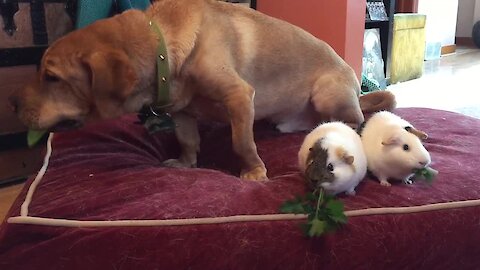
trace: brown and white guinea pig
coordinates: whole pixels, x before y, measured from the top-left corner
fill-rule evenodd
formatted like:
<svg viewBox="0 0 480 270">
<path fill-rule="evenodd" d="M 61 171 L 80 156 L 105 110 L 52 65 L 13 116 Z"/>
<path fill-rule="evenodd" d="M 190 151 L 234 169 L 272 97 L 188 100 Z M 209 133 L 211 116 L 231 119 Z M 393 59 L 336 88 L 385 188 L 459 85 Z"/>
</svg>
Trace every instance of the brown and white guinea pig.
<svg viewBox="0 0 480 270">
<path fill-rule="evenodd" d="M 335 195 L 339 193 L 345 192 L 350 195 L 354 195 L 356 187 L 365 176 L 367 168 L 367 162 L 360 137 L 352 128 L 341 122 L 328 122 L 320 125 L 310 132 L 305 138 L 298 154 L 299 166 L 301 171 L 304 175 L 308 184 L 314 189 L 322 187 L 329 194 Z"/>
<path fill-rule="evenodd" d="M 368 164 L 368 168 L 378 179 L 383 186 L 390 186 L 388 179 L 402 180 L 409 183 L 409 179 L 413 174 L 413 170 L 423 168 L 429 165 L 431 161 L 430 155 L 423 145 L 421 141 L 429 137 L 425 133 L 414 128 L 409 122 L 390 112 L 384 111 L 373 114 L 361 131 L 361 137 Z"/>
</svg>

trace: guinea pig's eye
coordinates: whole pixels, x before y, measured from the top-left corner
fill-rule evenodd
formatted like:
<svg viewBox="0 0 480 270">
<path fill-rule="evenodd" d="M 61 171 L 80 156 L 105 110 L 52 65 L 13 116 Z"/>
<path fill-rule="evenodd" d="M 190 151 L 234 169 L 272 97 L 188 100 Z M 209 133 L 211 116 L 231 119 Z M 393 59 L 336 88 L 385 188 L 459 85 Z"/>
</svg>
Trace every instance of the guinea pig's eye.
<svg viewBox="0 0 480 270">
<path fill-rule="evenodd" d="M 409 146 L 406 144 L 403 145 L 403 150 L 406 151 L 410 150 L 409 149 Z"/>
<path fill-rule="evenodd" d="M 327 169 L 331 172 L 334 170 L 334 166 L 330 163 L 327 165 Z"/>
</svg>

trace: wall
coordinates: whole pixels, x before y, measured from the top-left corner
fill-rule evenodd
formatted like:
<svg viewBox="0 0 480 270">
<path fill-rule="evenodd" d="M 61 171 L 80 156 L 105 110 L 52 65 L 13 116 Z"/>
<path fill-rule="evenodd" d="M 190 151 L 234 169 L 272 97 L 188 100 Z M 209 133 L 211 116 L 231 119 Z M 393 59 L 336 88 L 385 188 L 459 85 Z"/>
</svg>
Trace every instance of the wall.
<svg viewBox="0 0 480 270">
<path fill-rule="evenodd" d="M 427 15 L 426 32 L 426 38 L 427 42 L 441 42 L 442 46 L 447 46 L 455 44 L 455 37 L 457 21 L 457 16 L 459 0 L 425 0 L 419 0 L 418 13 Z"/>
<path fill-rule="evenodd" d="M 480 0 L 476 0 L 475 2 L 475 6 L 474 19 L 475 22 L 480 20 Z"/>
<path fill-rule="evenodd" d="M 480 20 L 480 0 L 476 0 L 475 2 L 475 6 L 474 19 L 475 22 Z"/>
<path fill-rule="evenodd" d="M 344 33 L 345 37 L 344 46 L 344 53 L 343 57 L 354 69 L 357 74 L 357 78 L 361 78 L 362 66 L 363 47 L 365 26 L 365 19 L 366 1 L 351 0 L 353 1 L 347 1 L 347 9 L 345 14 L 346 18 L 346 29 Z M 341 1 L 335 0 L 339 3 Z"/>
<path fill-rule="evenodd" d="M 360 79 L 362 63 L 363 36 L 365 24 L 365 10 L 366 2 L 357 0 L 297 0 L 257 0 L 257 10 L 271 16 L 287 21 L 300 27 L 311 33 L 318 38 L 323 40 L 332 46 L 335 50 L 355 71 Z"/>
<path fill-rule="evenodd" d="M 458 15 L 456 32 L 456 36 L 459 37 L 471 37 L 473 24 L 474 20 L 475 2 L 475 0 L 460 0 L 459 2 Z"/>
</svg>

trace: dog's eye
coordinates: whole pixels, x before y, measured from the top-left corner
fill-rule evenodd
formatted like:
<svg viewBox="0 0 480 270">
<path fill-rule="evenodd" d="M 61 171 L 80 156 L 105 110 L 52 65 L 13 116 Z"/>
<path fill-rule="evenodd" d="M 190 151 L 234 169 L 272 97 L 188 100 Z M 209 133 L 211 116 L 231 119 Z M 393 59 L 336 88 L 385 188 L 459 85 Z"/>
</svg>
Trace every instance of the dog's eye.
<svg viewBox="0 0 480 270">
<path fill-rule="evenodd" d="M 403 145 L 403 150 L 406 151 L 410 150 L 409 149 L 409 146 L 406 144 Z"/>
<path fill-rule="evenodd" d="M 327 168 L 331 173 L 334 169 L 334 167 L 332 163 L 329 163 L 327 166 Z"/>
<path fill-rule="evenodd" d="M 45 73 L 44 78 L 45 81 L 50 82 L 58 82 L 59 80 L 60 79 L 56 76 L 48 73 Z"/>
</svg>

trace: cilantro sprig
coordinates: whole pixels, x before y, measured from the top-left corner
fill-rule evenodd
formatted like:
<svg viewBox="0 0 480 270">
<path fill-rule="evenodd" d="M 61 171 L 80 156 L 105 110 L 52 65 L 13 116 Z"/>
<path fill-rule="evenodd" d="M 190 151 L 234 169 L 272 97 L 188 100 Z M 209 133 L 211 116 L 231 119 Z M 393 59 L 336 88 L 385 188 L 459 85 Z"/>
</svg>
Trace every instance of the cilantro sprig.
<svg viewBox="0 0 480 270">
<path fill-rule="evenodd" d="M 324 189 L 319 189 L 302 196 L 296 196 L 294 200 L 289 200 L 282 204 L 280 210 L 282 213 L 307 214 L 307 222 L 300 225 L 305 234 L 310 237 L 317 237 L 321 236 L 325 233 L 336 230 L 341 224 L 347 224 L 347 218 L 344 213 L 344 206 L 343 202 L 336 200 L 333 196 L 325 194 Z"/>
<path fill-rule="evenodd" d="M 35 130 L 29 129 L 27 135 L 27 143 L 30 148 L 34 147 L 47 133 L 46 131 L 42 130 Z"/>
<path fill-rule="evenodd" d="M 412 172 L 415 174 L 415 178 L 418 179 L 423 180 L 429 184 L 431 184 L 434 180 L 438 173 L 438 171 L 430 167 L 426 167 L 421 169 L 416 169 Z"/>
</svg>

